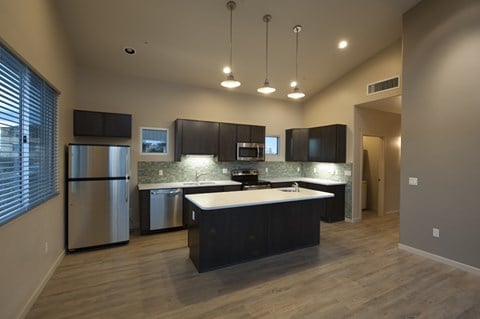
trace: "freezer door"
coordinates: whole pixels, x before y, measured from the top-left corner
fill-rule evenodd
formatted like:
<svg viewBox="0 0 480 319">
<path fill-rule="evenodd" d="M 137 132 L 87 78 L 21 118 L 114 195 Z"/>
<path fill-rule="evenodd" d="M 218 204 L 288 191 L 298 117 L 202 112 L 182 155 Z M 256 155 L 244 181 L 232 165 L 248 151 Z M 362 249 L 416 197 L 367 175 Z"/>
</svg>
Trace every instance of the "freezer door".
<svg viewBox="0 0 480 319">
<path fill-rule="evenodd" d="M 124 242 L 129 240 L 129 193 L 128 180 L 98 180 L 94 181 L 82 181 L 68 182 L 68 237 L 68 249 L 72 250 L 80 248 L 120 242 Z"/>
<path fill-rule="evenodd" d="M 115 146 L 93 145 L 82 145 L 70 144 L 68 147 L 69 161 L 68 166 L 69 170 L 68 175 L 68 179 L 85 178 L 125 177 L 130 175 L 130 148 L 127 146 Z"/>
</svg>

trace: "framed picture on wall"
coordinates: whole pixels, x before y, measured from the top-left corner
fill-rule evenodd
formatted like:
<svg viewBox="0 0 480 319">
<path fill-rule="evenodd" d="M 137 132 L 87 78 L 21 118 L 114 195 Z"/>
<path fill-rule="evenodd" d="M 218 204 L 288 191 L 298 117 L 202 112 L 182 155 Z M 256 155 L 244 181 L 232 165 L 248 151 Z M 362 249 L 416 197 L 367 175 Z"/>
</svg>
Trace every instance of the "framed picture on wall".
<svg viewBox="0 0 480 319">
<path fill-rule="evenodd" d="M 140 148 L 142 155 L 168 155 L 168 128 L 160 128 L 140 127 L 140 139 L 141 143 Z"/>
</svg>

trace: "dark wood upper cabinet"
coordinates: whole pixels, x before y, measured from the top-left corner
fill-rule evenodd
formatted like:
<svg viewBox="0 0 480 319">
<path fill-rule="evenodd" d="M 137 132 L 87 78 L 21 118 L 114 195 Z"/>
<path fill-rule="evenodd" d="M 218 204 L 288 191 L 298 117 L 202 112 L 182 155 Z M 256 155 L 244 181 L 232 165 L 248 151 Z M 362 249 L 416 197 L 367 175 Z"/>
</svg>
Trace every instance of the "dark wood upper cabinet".
<svg viewBox="0 0 480 319">
<path fill-rule="evenodd" d="M 237 125 L 228 123 L 219 123 L 219 142 L 218 157 L 218 161 L 236 161 L 236 154 L 237 132 Z"/>
<path fill-rule="evenodd" d="M 264 126 L 259 126 L 251 125 L 250 128 L 250 142 L 255 143 L 265 143 L 266 131 L 266 127 Z"/>
<path fill-rule="evenodd" d="M 300 128 L 298 129 L 290 129 L 286 130 L 286 137 L 285 135 L 286 143 L 286 161 L 308 161 L 308 154 L 309 150 L 308 147 L 309 129 L 305 128 Z"/>
<path fill-rule="evenodd" d="M 286 130 L 286 161 L 303 161 L 320 162 L 343 163 L 346 161 L 346 125 L 338 124 L 311 128 L 292 129 Z"/>
<path fill-rule="evenodd" d="M 237 127 L 237 142 L 254 143 L 265 143 L 265 126 L 245 125 L 236 125 Z"/>
<path fill-rule="evenodd" d="M 86 136 L 109 137 L 120 137 L 131 138 L 131 128 L 132 116 L 128 114 L 98 112 L 79 110 L 74 110 L 74 136 Z"/>
<path fill-rule="evenodd" d="M 265 143 L 265 126 L 246 125 L 230 123 L 223 123 L 204 121 L 177 119 L 175 122 L 175 161 L 181 161 L 181 155 L 189 154 L 196 155 L 218 155 L 218 161 L 236 161 L 236 154 L 237 142 L 258 143 Z"/>
<path fill-rule="evenodd" d="M 236 161 L 237 142 L 250 143 L 265 143 L 265 126 L 248 125 L 228 123 L 219 123 L 219 140 L 218 161 Z"/>
<path fill-rule="evenodd" d="M 310 128 L 309 131 L 309 161 L 318 162 L 329 162 L 344 163 L 346 160 L 346 125 L 336 124 L 326 126 Z"/>
<path fill-rule="evenodd" d="M 132 124 L 131 115 L 127 114 L 120 114 L 104 113 L 104 135 L 108 137 L 126 137 L 131 138 L 131 126 Z"/>
<path fill-rule="evenodd" d="M 237 133 L 237 142 L 244 142 L 249 143 L 250 141 L 250 126 L 248 125 L 236 125 Z"/>
<path fill-rule="evenodd" d="M 194 155 L 218 155 L 218 145 L 219 123 L 215 122 L 188 120 L 179 119 L 175 121 L 175 160 L 178 161 L 181 159 L 181 155 L 189 154 Z"/>
</svg>

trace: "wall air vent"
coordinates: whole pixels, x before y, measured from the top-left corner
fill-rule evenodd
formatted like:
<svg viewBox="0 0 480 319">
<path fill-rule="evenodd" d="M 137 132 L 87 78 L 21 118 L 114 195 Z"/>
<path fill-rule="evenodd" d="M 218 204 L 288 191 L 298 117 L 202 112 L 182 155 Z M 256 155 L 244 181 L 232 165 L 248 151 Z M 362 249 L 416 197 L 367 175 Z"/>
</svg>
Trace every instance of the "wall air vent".
<svg viewBox="0 0 480 319">
<path fill-rule="evenodd" d="M 391 78 L 373 83 L 367 85 L 367 95 L 370 95 L 390 90 L 394 89 L 399 87 L 399 76 L 398 76 Z"/>
</svg>

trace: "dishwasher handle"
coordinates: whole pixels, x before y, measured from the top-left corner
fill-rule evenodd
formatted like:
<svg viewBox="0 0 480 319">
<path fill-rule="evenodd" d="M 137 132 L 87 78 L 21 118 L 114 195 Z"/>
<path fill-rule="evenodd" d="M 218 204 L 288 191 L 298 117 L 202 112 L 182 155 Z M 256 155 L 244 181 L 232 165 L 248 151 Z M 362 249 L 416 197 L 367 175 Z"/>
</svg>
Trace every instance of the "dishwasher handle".
<svg viewBox="0 0 480 319">
<path fill-rule="evenodd" d="M 178 189 L 160 189 L 150 190 L 150 195 L 177 195 L 182 194 L 182 189 L 180 188 L 176 188 Z"/>
</svg>

